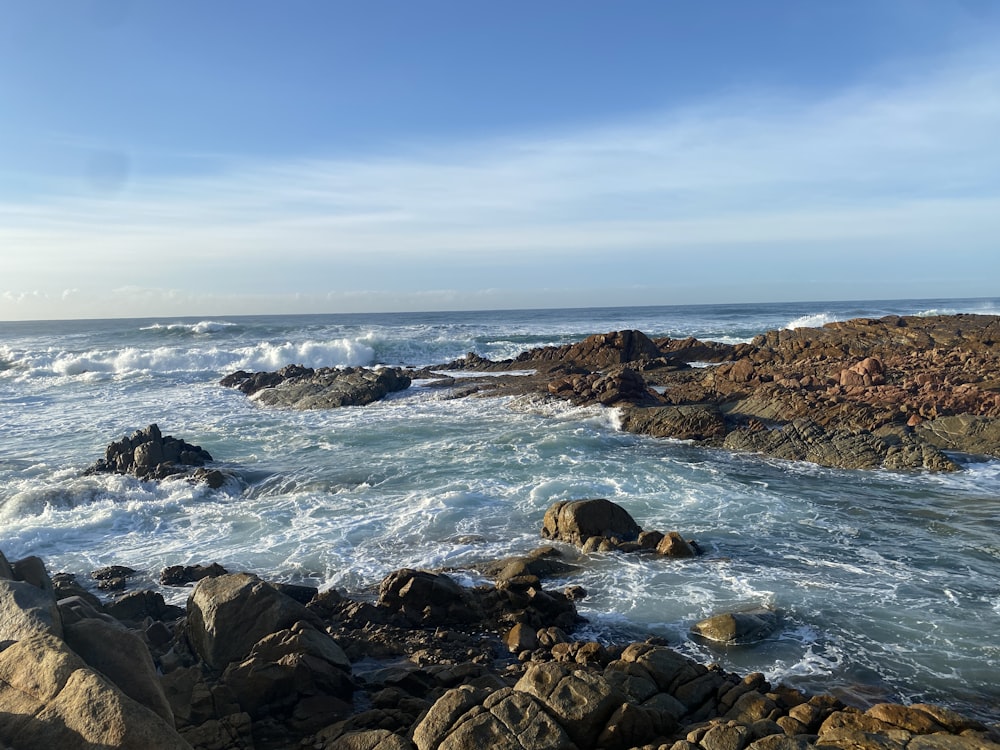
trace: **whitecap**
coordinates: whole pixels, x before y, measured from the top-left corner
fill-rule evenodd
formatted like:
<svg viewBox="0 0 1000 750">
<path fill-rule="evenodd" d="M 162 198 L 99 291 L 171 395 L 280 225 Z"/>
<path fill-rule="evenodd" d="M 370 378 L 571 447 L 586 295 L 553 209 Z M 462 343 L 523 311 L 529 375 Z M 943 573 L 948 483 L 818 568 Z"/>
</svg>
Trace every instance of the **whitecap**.
<svg viewBox="0 0 1000 750">
<path fill-rule="evenodd" d="M 819 328 L 826 324 L 837 320 L 837 317 L 828 312 L 821 312 L 804 315 L 794 319 L 785 325 L 785 329 L 793 330 L 799 328 Z"/>
</svg>

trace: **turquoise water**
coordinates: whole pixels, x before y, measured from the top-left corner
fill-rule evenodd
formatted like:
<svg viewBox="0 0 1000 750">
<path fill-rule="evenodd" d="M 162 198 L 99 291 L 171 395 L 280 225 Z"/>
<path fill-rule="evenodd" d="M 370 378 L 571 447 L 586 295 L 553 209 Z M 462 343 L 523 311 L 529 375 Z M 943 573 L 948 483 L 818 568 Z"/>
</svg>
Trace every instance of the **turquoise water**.
<svg viewBox="0 0 1000 750">
<path fill-rule="evenodd" d="M 473 351 L 492 358 L 511 357 L 526 348 L 574 341 L 592 333 L 636 327 L 651 335 L 742 341 L 769 329 L 861 316 L 998 311 L 997 300 L 902 301 L 377 315 L 279 316 L 0 324 L 0 548 L 11 558 L 40 554 L 51 569 L 84 574 L 106 564 L 137 567 L 152 586 L 164 565 L 217 562 L 275 579 L 333 586 L 364 596 L 387 572 L 400 567 L 454 568 L 466 583 L 476 580 L 468 565 L 538 547 L 542 514 L 556 500 L 601 496 L 621 503 L 647 528 L 676 529 L 703 545 L 705 556 L 681 562 L 614 555 L 591 555 L 571 581 L 587 588 L 585 634 L 606 639 L 657 633 L 696 657 L 812 689 L 894 700 L 938 702 L 1000 720 L 1000 528 L 1000 462 L 971 463 L 955 475 L 837 471 L 622 434 L 611 411 L 526 398 L 448 400 L 421 384 L 369 407 L 302 413 L 264 409 L 216 382 L 233 369 L 271 369 L 293 362 L 309 365 L 437 364 Z M 129 477 L 80 477 L 108 442 L 149 423 L 207 449 L 243 477 L 216 492 L 182 482 L 144 483 Z M 690 623 L 727 608 L 774 606 L 783 613 L 781 631 L 759 646 L 718 652 L 687 638 Z M 163 591 L 180 604 L 186 591 Z"/>
</svg>

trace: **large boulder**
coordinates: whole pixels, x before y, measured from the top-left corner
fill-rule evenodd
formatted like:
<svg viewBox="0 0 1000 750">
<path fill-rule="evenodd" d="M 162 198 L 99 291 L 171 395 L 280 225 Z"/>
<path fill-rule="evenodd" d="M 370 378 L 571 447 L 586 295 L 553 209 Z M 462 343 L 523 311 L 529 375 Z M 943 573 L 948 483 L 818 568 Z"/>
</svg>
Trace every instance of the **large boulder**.
<svg viewBox="0 0 1000 750">
<path fill-rule="evenodd" d="M 413 731 L 413 740 L 418 750 L 465 750 L 469 748 L 490 748 L 494 750 L 576 750 L 576 746 L 563 727 L 553 719 L 536 698 L 520 691 L 505 688 L 489 694 L 468 685 L 447 691 L 431 708 Z"/>
<path fill-rule="evenodd" d="M 30 557 L 10 563 L 0 551 L 0 645 L 7 641 L 17 641 L 38 633 L 47 633 L 58 637 L 62 637 L 63 629 L 53 584 L 40 558 Z"/>
<path fill-rule="evenodd" d="M 159 715 L 126 695 L 100 673 L 91 668 L 59 639 L 51 635 L 38 634 L 15 643 L 0 654 L 0 743 L 16 748 L 114 748 L 118 750 L 190 750 L 190 745 Z"/>
<path fill-rule="evenodd" d="M 542 536 L 548 539 L 561 541 L 580 546 L 593 536 L 620 541 L 636 541 L 642 529 L 623 507 L 604 498 L 557 502 L 548 508 L 543 519 Z"/>
<path fill-rule="evenodd" d="M 351 665 L 345 653 L 330 636 L 300 621 L 292 627 L 266 636 L 255 645 L 245 660 L 229 664 L 222 679 L 236 697 L 242 710 L 257 718 L 267 713 L 292 713 L 296 715 L 298 728 L 316 730 L 349 713 L 354 686 L 351 677 Z"/>
<path fill-rule="evenodd" d="M 174 722 L 173 714 L 162 688 L 150 653 L 142 638 L 110 617 L 97 616 L 84 618 L 66 625 L 64 637 L 67 645 L 89 665 L 115 684 L 123 693 L 155 713 L 172 727 Z"/>
<path fill-rule="evenodd" d="M 252 574 L 237 573 L 206 578 L 198 583 L 188 600 L 187 635 L 194 650 L 211 669 L 222 671 L 230 662 L 243 660 L 258 641 L 270 634 L 288 628 L 300 621 L 312 621 L 314 616 L 301 604 Z"/>
</svg>

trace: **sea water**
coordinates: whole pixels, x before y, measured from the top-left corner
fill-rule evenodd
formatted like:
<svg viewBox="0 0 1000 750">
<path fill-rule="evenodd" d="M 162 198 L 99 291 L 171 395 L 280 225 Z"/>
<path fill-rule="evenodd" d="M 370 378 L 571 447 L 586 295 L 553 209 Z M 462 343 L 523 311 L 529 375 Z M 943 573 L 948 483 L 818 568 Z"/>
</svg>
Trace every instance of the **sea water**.
<svg viewBox="0 0 1000 750">
<path fill-rule="evenodd" d="M 231 571 L 248 570 L 268 579 L 336 588 L 366 598 L 384 575 L 400 567 L 448 569 L 464 583 L 480 583 L 472 564 L 528 551 L 539 545 L 545 508 L 559 500 L 604 496 L 626 507 L 644 528 L 677 531 L 698 541 L 706 554 L 686 562 L 614 553 L 583 557 L 579 571 L 547 586 L 582 584 L 590 594 L 579 606 L 587 620 L 580 637 L 612 641 L 656 635 L 697 659 L 815 691 L 836 691 L 854 701 L 936 701 L 996 722 L 1000 714 L 1000 461 L 964 460 L 963 471 L 946 475 L 829 469 L 623 433 L 613 411 L 525 397 L 447 399 L 445 392 L 420 383 L 371 406 L 306 412 L 264 408 L 217 381 L 234 369 L 269 370 L 291 363 L 313 366 L 440 365 L 470 352 L 502 359 L 532 347 L 572 342 L 594 333 L 637 327 L 649 335 L 740 342 L 767 330 L 889 314 L 998 313 L 1000 299 L 683 306 L 363 315 L 325 315 L 0 323 L 0 547 L 9 559 L 40 555 L 50 570 L 79 574 L 116 563 L 139 570 L 137 585 L 158 588 L 168 600 L 182 605 L 188 590 L 158 587 L 158 573 L 168 565 L 218 562 Z M 180 481 L 144 482 L 125 476 L 81 476 L 111 442 L 154 421 L 166 433 L 202 446 L 238 476 L 218 491 Z M 762 606 L 781 612 L 780 629 L 760 645 L 718 650 L 689 637 L 690 624 L 715 613 Z"/>
</svg>

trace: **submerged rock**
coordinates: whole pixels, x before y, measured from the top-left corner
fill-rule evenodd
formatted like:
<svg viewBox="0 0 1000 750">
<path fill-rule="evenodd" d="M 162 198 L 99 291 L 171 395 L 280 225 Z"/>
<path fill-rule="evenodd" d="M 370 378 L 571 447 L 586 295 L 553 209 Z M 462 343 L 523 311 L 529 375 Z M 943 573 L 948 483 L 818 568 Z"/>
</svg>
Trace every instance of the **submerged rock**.
<svg viewBox="0 0 1000 750">
<path fill-rule="evenodd" d="M 719 614 L 697 622 L 691 628 L 692 633 L 712 642 L 728 645 L 746 645 L 762 641 L 778 627 L 778 614 L 772 610 L 760 608 L 739 612 Z"/>
</svg>

